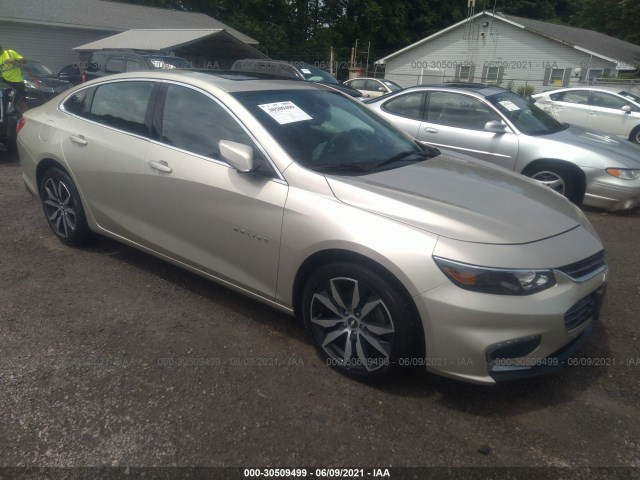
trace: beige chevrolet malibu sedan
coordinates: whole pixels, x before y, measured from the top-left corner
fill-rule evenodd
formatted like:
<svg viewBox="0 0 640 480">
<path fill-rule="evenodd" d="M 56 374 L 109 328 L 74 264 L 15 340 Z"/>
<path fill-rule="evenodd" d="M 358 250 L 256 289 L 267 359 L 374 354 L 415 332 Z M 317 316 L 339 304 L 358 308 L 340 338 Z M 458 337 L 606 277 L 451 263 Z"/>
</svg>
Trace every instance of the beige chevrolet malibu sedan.
<svg viewBox="0 0 640 480">
<path fill-rule="evenodd" d="M 361 104 L 336 91 L 306 82 L 257 79 L 248 74 L 218 74 L 167 72 L 143 72 L 116 75 L 80 85 L 39 108 L 28 111 L 19 126 L 18 147 L 26 188 L 39 199 L 52 232 L 66 245 L 79 245 L 95 234 L 108 236 L 234 289 L 292 315 L 299 315 L 326 364 L 357 378 L 389 377 L 408 367 L 419 366 L 441 375 L 484 384 L 557 370 L 584 343 L 599 312 L 607 271 L 602 242 L 581 211 L 551 189 L 501 168 L 420 145 Z"/>
</svg>

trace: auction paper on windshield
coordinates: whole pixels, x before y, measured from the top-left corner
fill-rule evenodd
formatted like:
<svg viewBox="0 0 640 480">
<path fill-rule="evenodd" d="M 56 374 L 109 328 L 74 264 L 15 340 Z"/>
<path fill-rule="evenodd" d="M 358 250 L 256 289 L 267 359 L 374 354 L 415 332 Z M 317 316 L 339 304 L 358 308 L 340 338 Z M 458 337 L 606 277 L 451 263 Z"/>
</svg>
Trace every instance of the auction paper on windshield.
<svg viewBox="0 0 640 480">
<path fill-rule="evenodd" d="M 309 115 L 297 106 L 292 101 L 286 101 L 259 105 L 257 105 L 281 125 L 313 119 Z"/>
</svg>

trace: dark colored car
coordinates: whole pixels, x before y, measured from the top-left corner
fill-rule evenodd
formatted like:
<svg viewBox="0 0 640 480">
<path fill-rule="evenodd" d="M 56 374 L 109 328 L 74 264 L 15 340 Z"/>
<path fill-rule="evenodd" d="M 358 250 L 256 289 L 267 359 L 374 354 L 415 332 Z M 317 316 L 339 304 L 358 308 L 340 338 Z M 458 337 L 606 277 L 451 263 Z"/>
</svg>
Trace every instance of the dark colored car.
<svg viewBox="0 0 640 480">
<path fill-rule="evenodd" d="M 57 76 L 60 80 L 64 80 L 69 82 L 74 85 L 78 85 L 84 81 L 84 76 L 78 64 L 74 63 L 66 66 L 61 69 Z"/>
<path fill-rule="evenodd" d="M 8 151 L 12 152 L 16 150 L 16 127 L 19 115 L 14 106 L 14 96 L 15 92 L 12 87 L 0 81 L 0 144 Z"/>
<path fill-rule="evenodd" d="M 263 59 L 244 59 L 235 61 L 230 70 L 254 73 L 260 73 L 273 75 L 290 79 L 296 79 L 313 82 L 325 85 L 346 94 L 361 100 L 365 99 L 364 95 L 359 91 L 347 85 L 342 84 L 334 77 L 327 72 L 321 69 L 311 65 L 301 63 L 295 64 L 284 61 Z"/>
<path fill-rule="evenodd" d="M 129 51 L 109 50 L 100 51 L 94 52 L 84 72 L 85 80 L 90 80 L 108 75 L 125 72 L 161 69 L 192 68 L 192 64 L 184 58 L 156 53 L 138 53 Z"/>
<path fill-rule="evenodd" d="M 23 68 L 23 76 L 26 89 L 26 99 L 29 107 L 33 107 L 41 105 L 52 98 L 72 87 L 71 83 L 65 80 L 61 80 L 46 66 L 36 61 L 27 60 Z"/>
</svg>

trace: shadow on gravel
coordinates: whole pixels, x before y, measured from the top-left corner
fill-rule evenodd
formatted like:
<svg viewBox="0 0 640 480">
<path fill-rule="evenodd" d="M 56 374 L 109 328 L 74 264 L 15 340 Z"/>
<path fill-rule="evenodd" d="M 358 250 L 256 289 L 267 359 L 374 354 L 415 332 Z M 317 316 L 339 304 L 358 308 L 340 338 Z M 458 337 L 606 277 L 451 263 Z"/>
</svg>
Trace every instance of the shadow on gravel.
<svg viewBox="0 0 640 480">
<path fill-rule="evenodd" d="M 97 236 L 91 244 L 79 249 L 85 251 L 114 257 L 137 269 L 140 269 L 160 278 L 224 308 L 232 309 L 258 323 L 267 325 L 274 330 L 295 339 L 307 341 L 306 335 L 302 324 L 292 317 L 275 309 L 225 287 L 151 255 L 105 237 Z"/>
<path fill-rule="evenodd" d="M 360 382 L 363 388 L 371 388 L 387 395 L 408 398 L 431 398 L 445 407 L 457 411 L 485 417 L 499 416 L 503 417 L 514 416 L 573 401 L 603 374 L 603 368 L 590 368 L 586 365 L 566 366 L 561 372 L 535 378 L 504 383 L 492 386 L 470 384 L 445 378 L 419 370 L 410 372 L 390 381 L 375 384 Z M 294 340 L 309 344 L 304 328 L 299 321 L 279 311 L 183 269 L 110 239 L 97 236 L 94 242 L 80 250 L 94 254 L 111 256 L 137 269 L 143 270 L 211 302 L 213 307 L 218 306 L 234 310 L 260 325 L 264 325 Z M 593 335 L 574 359 L 604 358 L 609 356 L 606 331 L 595 322 Z M 318 357 L 319 365 L 323 361 Z"/>
<path fill-rule="evenodd" d="M 445 407 L 462 412 L 488 417 L 495 416 L 512 416 L 572 401 L 593 383 L 603 372 L 603 368 L 590 368 L 586 365 L 567 366 L 559 373 L 529 379 L 507 382 L 492 386 L 470 384 L 445 378 L 419 370 L 408 373 L 390 381 L 374 384 L 361 382 L 364 388 L 372 388 L 392 396 L 420 398 L 434 398 Z M 240 314 L 300 342 L 309 343 L 301 322 L 268 306 L 166 262 L 105 237 L 97 237 L 93 243 L 82 250 L 100 255 L 113 256 L 133 267 L 143 270 L 223 307 L 235 310 Z M 575 358 L 578 362 L 595 358 L 607 358 L 608 354 L 606 333 L 596 322 L 593 335 Z"/>
</svg>

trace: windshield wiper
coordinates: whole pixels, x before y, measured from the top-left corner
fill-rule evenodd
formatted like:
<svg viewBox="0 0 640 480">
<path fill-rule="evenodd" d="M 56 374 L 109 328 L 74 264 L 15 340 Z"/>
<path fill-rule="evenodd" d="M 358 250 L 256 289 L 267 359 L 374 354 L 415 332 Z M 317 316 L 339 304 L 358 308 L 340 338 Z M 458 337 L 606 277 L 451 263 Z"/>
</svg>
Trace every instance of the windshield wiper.
<svg viewBox="0 0 640 480">
<path fill-rule="evenodd" d="M 415 161 L 419 161 L 423 160 L 427 158 L 432 158 L 434 155 L 430 152 L 412 150 L 408 151 L 404 151 L 397 154 L 374 165 L 370 170 L 375 170 L 379 168 L 396 162 L 403 161 L 409 161 L 408 158 L 412 156 L 419 157 Z"/>
<path fill-rule="evenodd" d="M 350 172 L 357 172 L 359 173 L 364 172 L 368 173 L 371 169 L 361 165 L 353 164 L 328 164 L 324 165 L 314 166 L 314 170 L 325 173 L 336 172 L 343 172 L 341 173 Z"/>
</svg>

